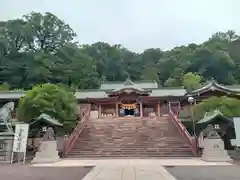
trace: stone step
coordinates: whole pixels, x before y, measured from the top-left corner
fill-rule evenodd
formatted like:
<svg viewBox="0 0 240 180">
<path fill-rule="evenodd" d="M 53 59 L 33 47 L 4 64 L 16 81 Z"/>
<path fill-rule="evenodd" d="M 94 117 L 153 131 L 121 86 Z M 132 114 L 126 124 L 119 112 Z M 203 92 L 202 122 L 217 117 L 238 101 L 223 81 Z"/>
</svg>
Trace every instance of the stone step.
<svg viewBox="0 0 240 180">
<path fill-rule="evenodd" d="M 189 145 L 187 144 L 182 144 L 178 143 L 180 144 L 172 143 L 165 143 L 161 142 L 159 143 L 157 142 L 153 143 L 143 142 L 135 143 L 121 142 L 117 144 L 113 142 L 105 142 L 107 141 L 103 142 L 104 141 L 100 142 L 99 141 L 95 143 L 93 142 L 95 141 L 86 141 L 88 142 L 75 143 L 75 146 L 82 145 L 84 144 L 87 145 L 91 144 L 95 146 L 101 145 L 105 147 L 117 146 L 121 146 L 126 145 L 124 146 L 138 147 L 140 148 L 145 146 L 154 147 L 164 147 L 168 146 L 175 147 L 189 147 Z"/>
<path fill-rule="evenodd" d="M 142 150 L 130 149 L 126 150 L 114 149 L 107 150 L 103 149 L 99 149 L 91 150 L 84 149 L 80 151 L 78 150 L 73 150 L 72 149 L 71 154 L 76 154 L 80 153 L 81 154 L 88 153 L 92 154 L 97 153 L 114 153 L 118 154 L 127 153 L 132 153 L 134 151 L 137 153 L 141 153 L 156 154 L 169 152 L 184 153 L 188 153 L 192 152 L 188 149 L 181 149 L 177 150 L 167 149 L 149 150 Z"/>
<path fill-rule="evenodd" d="M 189 145 L 172 122 L 168 118 L 164 117 L 163 119 L 162 117 L 157 119 L 131 119 L 127 118 L 123 120 L 108 119 L 106 120 L 91 120 L 87 122 L 85 127 L 76 141 L 74 145 L 69 154 L 69 157 L 167 157 L 165 156 L 174 157 L 191 157 L 192 153 Z"/>
<path fill-rule="evenodd" d="M 74 151 L 69 154 L 150 154 L 154 155 L 159 154 L 174 153 L 181 154 L 192 154 L 191 151 L 138 151 L 134 153 L 131 152 L 133 151 L 80 151 L 82 152 L 76 151 Z"/>
<path fill-rule="evenodd" d="M 172 148 L 177 149 L 187 149 L 190 147 L 186 145 L 187 146 L 138 146 L 120 145 L 116 146 L 110 145 L 106 145 L 98 146 L 102 144 L 95 145 L 89 144 L 91 145 L 87 144 L 85 145 L 87 146 L 75 146 L 71 149 L 80 149 L 78 148 L 85 149 L 89 149 L 94 147 L 100 149 L 104 148 L 109 149 L 107 148 L 114 149 L 135 149 L 139 150 L 144 149 L 142 150 L 149 149 L 174 149 Z"/>
<path fill-rule="evenodd" d="M 139 158 L 146 158 L 155 157 L 153 158 L 158 157 L 192 157 L 192 154 L 188 153 L 190 154 L 186 154 L 170 153 L 163 153 L 161 154 L 114 154 L 116 155 L 112 154 L 69 154 L 68 158 L 83 158 L 104 157 L 119 158 L 117 157 L 134 158 L 132 157 Z"/>
</svg>

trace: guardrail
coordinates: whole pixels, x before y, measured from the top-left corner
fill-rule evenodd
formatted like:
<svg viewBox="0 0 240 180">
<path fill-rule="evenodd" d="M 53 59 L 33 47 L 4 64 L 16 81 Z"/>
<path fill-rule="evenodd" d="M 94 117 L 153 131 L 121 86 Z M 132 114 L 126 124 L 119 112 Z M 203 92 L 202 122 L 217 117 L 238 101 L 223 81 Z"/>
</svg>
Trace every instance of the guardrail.
<svg viewBox="0 0 240 180">
<path fill-rule="evenodd" d="M 176 114 L 172 111 L 171 107 L 169 107 L 169 115 L 171 119 L 181 133 L 188 142 L 194 155 L 197 156 L 197 142 L 196 137 L 191 136 L 187 129 L 186 128 L 182 123 L 181 121 Z"/>
<path fill-rule="evenodd" d="M 66 138 L 64 142 L 64 157 L 66 157 L 72 148 L 72 147 L 82 131 L 84 127 L 85 123 L 88 119 L 90 114 L 90 110 L 89 108 L 85 108 L 83 112 L 83 115 L 80 122 L 77 125 L 69 137 Z"/>
</svg>

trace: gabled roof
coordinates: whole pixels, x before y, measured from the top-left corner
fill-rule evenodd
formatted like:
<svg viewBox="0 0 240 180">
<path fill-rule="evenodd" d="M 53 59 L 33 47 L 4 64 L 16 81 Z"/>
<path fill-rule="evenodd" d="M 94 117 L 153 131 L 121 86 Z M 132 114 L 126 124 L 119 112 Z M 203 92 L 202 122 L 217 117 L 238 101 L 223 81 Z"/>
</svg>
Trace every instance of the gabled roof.
<svg viewBox="0 0 240 180">
<path fill-rule="evenodd" d="M 131 81 L 129 78 L 124 82 L 106 82 L 102 84 L 101 83 L 100 90 L 109 90 L 120 89 L 124 87 L 124 86 L 128 86 L 129 84 L 129 86 L 134 85 L 141 89 L 154 89 L 158 88 L 158 86 L 157 82 L 153 81 L 143 81 L 135 82 Z"/>
<path fill-rule="evenodd" d="M 224 116 L 219 110 L 214 110 L 216 111 L 208 112 L 207 112 L 203 118 L 199 121 L 198 120 L 197 124 L 205 124 L 210 123 L 217 118 L 218 118 L 222 119 L 226 121 L 231 121 L 232 123 L 232 120 Z"/>
<path fill-rule="evenodd" d="M 240 93 L 239 89 L 230 88 L 232 87 L 230 86 L 225 86 L 218 84 L 215 80 L 211 80 L 211 81 L 202 87 L 191 92 L 186 95 L 189 96 L 193 96 L 198 95 L 211 91 L 218 91 L 223 92 L 229 94 L 233 94 L 240 95 Z"/>
<path fill-rule="evenodd" d="M 135 92 L 140 94 L 144 94 L 148 95 L 151 91 L 152 90 L 147 90 L 140 87 L 136 84 L 134 83 L 129 79 L 127 79 L 119 88 L 108 91 L 106 91 L 107 94 L 111 96 L 114 95 L 116 95 L 123 92 L 130 93 L 134 91 Z"/>
<path fill-rule="evenodd" d="M 39 124 L 37 123 L 41 122 L 45 122 L 44 123 L 49 125 L 50 126 L 60 127 L 63 126 L 62 124 L 58 122 L 59 121 L 54 118 L 48 115 L 48 114 L 43 113 L 37 118 L 38 119 L 31 123 L 31 125 Z"/>
</svg>

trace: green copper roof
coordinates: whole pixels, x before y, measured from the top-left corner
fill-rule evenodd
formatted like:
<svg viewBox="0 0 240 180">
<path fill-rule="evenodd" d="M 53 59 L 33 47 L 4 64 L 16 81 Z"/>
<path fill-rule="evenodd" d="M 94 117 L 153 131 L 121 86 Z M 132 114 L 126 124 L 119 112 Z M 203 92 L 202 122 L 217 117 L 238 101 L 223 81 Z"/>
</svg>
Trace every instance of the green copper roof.
<svg viewBox="0 0 240 180">
<path fill-rule="evenodd" d="M 48 115 L 49 114 L 42 113 L 37 119 L 35 122 L 37 122 L 41 121 L 46 123 L 47 124 L 54 126 L 64 126 L 62 124 L 58 122 L 59 121 L 54 118 Z"/>
<path fill-rule="evenodd" d="M 76 92 L 75 95 L 77 99 L 99 98 L 105 98 L 109 97 L 109 93 L 114 92 L 116 92 L 120 90 L 129 89 L 134 89 L 139 91 L 143 91 L 148 93 L 150 97 L 154 97 L 175 96 L 177 97 L 182 96 L 192 96 L 200 94 L 206 92 L 210 90 L 217 90 L 222 91 L 228 93 L 233 93 L 237 95 L 240 95 L 240 87 L 239 85 L 229 86 L 223 86 L 219 84 L 214 81 L 211 81 L 200 88 L 189 93 L 187 93 L 185 89 L 182 87 L 172 87 L 174 88 L 166 87 L 162 87 L 158 88 L 158 84 L 156 82 L 152 81 L 146 81 L 134 82 L 129 79 L 128 79 L 124 82 L 109 82 L 101 84 L 101 85 L 100 89 L 95 90 L 91 89 L 87 90 L 81 90 Z M 0 99 L 10 99 L 15 100 L 13 99 L 18 99 L 25 95 L 26 91 L 0 91 Z"/>
<path fill-rule="evenodd" d="M 176 97 L 180 96 L 184 96 L 186 92 L 185 89 L 175 89 L 167 88 L 163 88 L 161 89 L 154 89 L 150 92 L 149 96 L 152 97 L 157 97 L 172 96 L 176 96 Z M 75 95 L 77 99 L 95 98 L 104 98 L 108 97 L 108 94 L 106 92 L 102 91 L 77 91 Z"/>
<path fill-rule="evenodd" d="M 223 92 L 228 93 L 233 93 L 239 95 L 240 95 L 240 90 L 239 86 L 224 86 L 219 84 L 214 80 L 209 81 L 207 84 L 206 84 L 200 88 L 193 91 L 188 94 L 191 95 L 195 95 L 210 91 L 214 91 L 214 90 Z"/>
<path fill-rule="evenodd" d="M 107 93 L 103 91 L 95 90 L 97 91 L 88 90 L 90 91 L 77 91 L 75 94 L 76 98 L 79 99 L 95 98 L 104 98 L 108 97 Z"/>
<path fill-rule="evenodd" d="M 108 82 L 101 84 L 100 89 L 101 90 L 110 90 L 121 89 L 127 86 L 130 87 L 130 86 L 134 86 L 135 88 L 144 89 L 154 89 L 158 88 L 158 84 L 154 81 L 146 81 L 134 82 L 129 79 L 128 79 L 124 82 Z"/>
<path fill-rule="evenodd" d="M 227 120 L 231 121 L 229 120 L 231 119 L 229 119 L 222 114 L 219 110 L 214 110 L 216 111 L 206 113 L 204 117 L 199 121 L 198 120 L 197 124 L 201 124 L 208 123 L 212 121 L 217 118 L 219 118 Z"/>
<path fill-rule="evenodd" d="M 186 90 L 182 88 L 177 89 L 171 88 L 161 88 L 157 89 L 153 89 L 151 94 L 149 95 L 153 97 L 157 97 L 172 96 L 184 96 L 186 94 Z"/>
<path fill-rule="evenodd" d="M 120 91 L 124 89 L 134 89 L 138 91 L 143 91 L 145 90 L 141 88 L 136 85 L 125 85 L 121 87 L 116 89 L 112 90 L 112 92 L 116 92 Z"/>
</svg>

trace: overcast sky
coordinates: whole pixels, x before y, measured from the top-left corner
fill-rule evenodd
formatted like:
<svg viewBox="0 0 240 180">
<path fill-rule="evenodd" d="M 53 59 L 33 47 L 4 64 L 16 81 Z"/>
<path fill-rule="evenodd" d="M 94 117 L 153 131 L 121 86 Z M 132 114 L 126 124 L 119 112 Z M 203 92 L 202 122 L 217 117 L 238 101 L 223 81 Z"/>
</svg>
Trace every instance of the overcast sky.
<svg viewBox="0 0 240 180">
<path fill-rule="evenodd" d="M 200 43 L 208 39 L 215 31 L 226 31 L 230 29 L 236 30 L 236 32 L 240 32 L 240 0 L 1 0 L 0 5 L 0 20 L 6 20 L 19 17 L 32 11 L 43 12 L 52 12 L 71 26 L 78 35 L 77 40 L 82 44 L 86 43 L 90 44 L 99 41 L 103 41 L 112 44 L 121 44 L 130 50 L 140 52 L 148 48 L 154 48 L 169 49 L 175 46 L 191 43 Z"/>
</svg>

